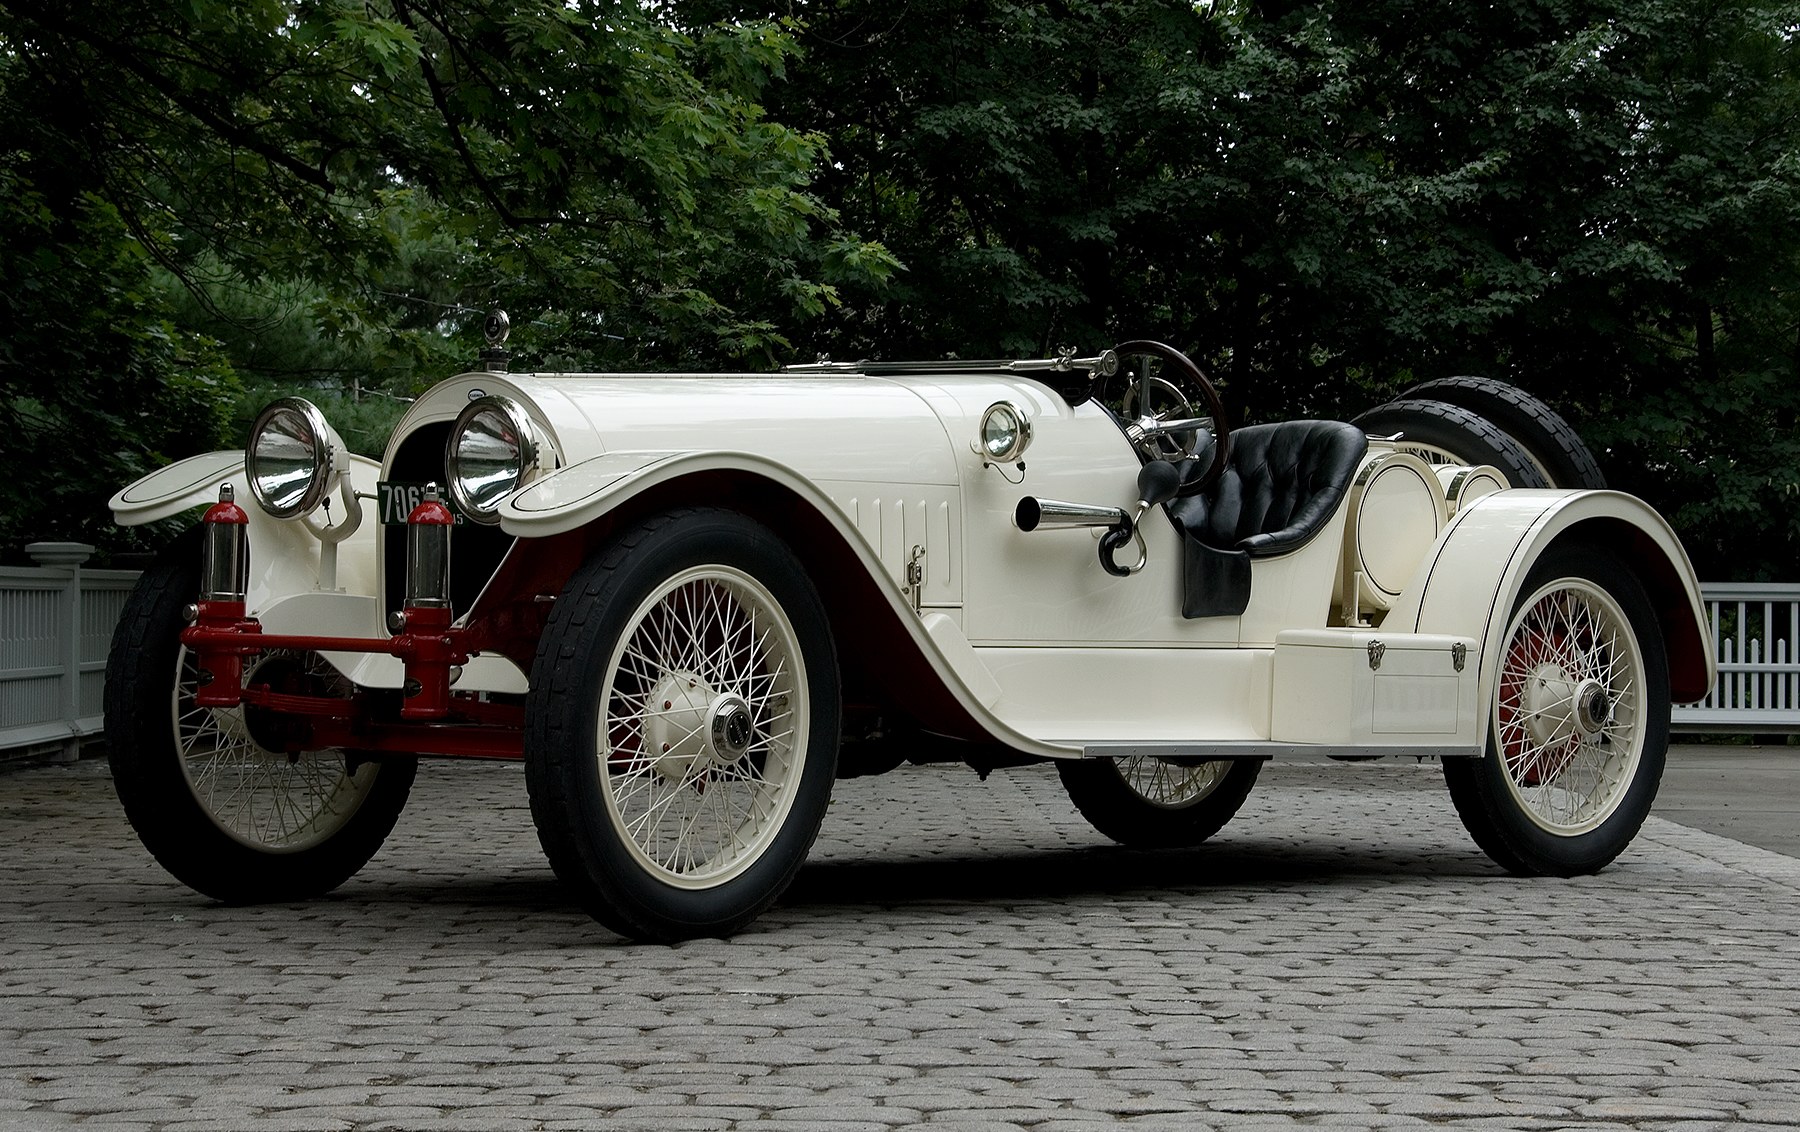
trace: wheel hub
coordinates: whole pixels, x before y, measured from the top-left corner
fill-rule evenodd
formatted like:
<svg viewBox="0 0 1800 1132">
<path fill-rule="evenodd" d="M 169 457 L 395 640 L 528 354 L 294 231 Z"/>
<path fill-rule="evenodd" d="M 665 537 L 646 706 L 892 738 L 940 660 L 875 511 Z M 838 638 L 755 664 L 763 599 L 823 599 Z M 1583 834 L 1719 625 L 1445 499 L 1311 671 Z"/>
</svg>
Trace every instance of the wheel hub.
<svg viewBox="0 0 1800 1132">
<path fill-rule="evenodd" d="M 708 732 L 715 757 L 721 762 L 733 762 L 742 758 L 748 751 L 754 735 L 753 721 L 748 704 L 742 697 L 734 694 L 727 694 L 717 698 L 710 708 L 710 721 Z"/>
<path fill-rule="evenodd" d="M 1611 695 L 1598 681 L 1591 679 L 1582 682 L 1575 692 L 1576 725 L 1584 734 L 1593 735 L 1600 733 L 1611 721 L 1613 702 Z"/>
<path fill-rule="evenodd" d="M 1576 679 L 1559 664 L 1548 663 L 1537 666 L 1529 676 L 1522 691 L 1521 703 L 1526 719 L 1526 727 L 1535 745 L 1541 748 L 1557 747 L 1577 736 L 1590 737 L 1596 735 L 1611 721 L 1612 698 L 1603 685 L 1593 678 Z"/>
<path fill-rule="evenodd" d="M 719 692 L 704 678 L 688 670 L 666 673 L 652 686 L 645 729 L 646 747 L 658 776 L 670 782 L 695 781 L 712 769 L 742 760 L 753 743 L 755 727 L 748 703 L 739 694 Z"/>
</svg>

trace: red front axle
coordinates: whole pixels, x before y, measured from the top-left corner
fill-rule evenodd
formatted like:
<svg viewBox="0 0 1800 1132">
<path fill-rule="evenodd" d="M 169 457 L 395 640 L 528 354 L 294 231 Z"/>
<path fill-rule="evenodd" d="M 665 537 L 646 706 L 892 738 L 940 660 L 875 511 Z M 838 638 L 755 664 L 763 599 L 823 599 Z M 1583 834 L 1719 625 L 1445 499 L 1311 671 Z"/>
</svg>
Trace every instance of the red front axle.
<svg viewBox="0 0 1800 1132">
<path fill-rule="evenodd" d="M 523 750 L 523 708 L 516 705 L 494 703 L 451 690 L 453 670 L 493 644 L 479 625 L 456 627 L 448 593 L 448 532 L 454 517 L 433 491 L 409 516 L 408 591 L 405 608 L 394 619 L 395 634 L 386 639 L 265 633 L 259 620 L 246 616 L 245 587 L 248 572 L 247 515 L 231 501 L 229 484 L 203 518 L 206 530 L 202 593 L 194 608 L 193 623 L 181 633 L 181 643 L 194 653 L 200 672 L 195 704 L 211 708 L 247 707 L 286 716 L 302 726 L 285 729 L 291 750 L 328 747 L 486 758 L 520 758 Z M 381 692 L 361 688 L 350 698 L 297 694 L 255 683 L 244 686 L 245 660 L 269 651 L 384 653 L 402 660 L 405 672 L 397 720 L 391 711 L 380 710 Z"/>
</svg>

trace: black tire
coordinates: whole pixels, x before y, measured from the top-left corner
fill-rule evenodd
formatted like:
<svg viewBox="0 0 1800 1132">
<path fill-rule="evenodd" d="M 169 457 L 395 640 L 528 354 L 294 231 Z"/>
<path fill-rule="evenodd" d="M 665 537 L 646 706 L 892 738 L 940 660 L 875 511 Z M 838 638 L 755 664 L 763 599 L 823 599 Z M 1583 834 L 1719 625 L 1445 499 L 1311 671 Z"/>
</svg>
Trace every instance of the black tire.
<svg viewBox="0 0 1800 1132">
<path fill-rule="evenodd" d="M 1561 415 L 1535 396 L 1505 382 L 1478 376 L 1453 376 L 1421 383 L 1400 394 L 1404 399 L 1429 399 L 1466 408 L 1496 425 L 1524 448 L 1552 487 L 1582 489 L 1604 489 L 1607 483 L 1590 449 Z"/>
<path fill-rule="evenodd" d="M 1058 760 L 1056 766 L 1069 798 L 1095 829 L 1118 843 L 1133 848 L 1176 848 L 1197 846 L 1218 832 L 1240 809 L 1260 773 L 1261 760 L 1213 760 L 1189 766 L 1170 763 L 1147 756 L 1133 756 L 1125 759 L 1097 758 Z"/>
<path fill-rule="evenodd" d="M 1646 818 L 1659 786 L 1669 738 L 1670 700 L 1667 652 L 1655 614 L 1641 583 L 1616 556 L 1592 546 L 1553 546 L 1531 569 L 1511 610 L 1489 713 L 1486 757 L 1444 759 L 1445 780 L 1459 815 L 1479 846 L 1496 862 L 1515 874 L 1569 876 L 1596 873 L 1626 849 Z"/>
<path fill-rule="evenodd" d="M 526 769 L 533 818 L 552 868 L 596 920 L 628 938 L 657 941 L 726 936 L 744 927 L 786 889 L 816 838 L 836 773 L 841 707 L 836 653 L 820 599 L 792 550 L 761 525 L 727 510 L 691 509 L 666 513 L 620 535 L 576 572 L 557 601 L 534 663 L 527 702 Z"/>
<path fill-rule="evenodd" d="M 335 749 L 287 754 L 260 745 L 256 738 L 269 724 L 248 711 L 197 708 L 191 698 L 198 668 L 179 640 L 183 606 L 194 601 L 199 589 L 199 543 L 196 531 L 172 544 L 141 577 L 126 603 L 110 648 L 104 699 L 106 741 L 113 781 L 128 818 L 145 846 L 173 876 L 204 895 L 232 903 L 300 900 L 330 892 L 362 868 L 378 851 L 405 804 L 417 769 L 414 758 L 362 759 Z M 247 663 L 247 671 L 317 695 L 349 687 L 316 655 L 271 651 Z"/>
<path fill-rule="evenodd" d="M 1414 445 L 1428 463 L 1456 463 L 1470 465 L 1492 465 L 1503 473 L 1512 487 L 1540 488 L 1550 486 L 1523 447 L 1486 419 L 1467 409 L 1432 400 L 1405 399 L 1389 402 L 1359 415 L 1353 422 L 1374 437 L 1403 434 L 1399 442 L 1403 449 Z"/>
</svg>

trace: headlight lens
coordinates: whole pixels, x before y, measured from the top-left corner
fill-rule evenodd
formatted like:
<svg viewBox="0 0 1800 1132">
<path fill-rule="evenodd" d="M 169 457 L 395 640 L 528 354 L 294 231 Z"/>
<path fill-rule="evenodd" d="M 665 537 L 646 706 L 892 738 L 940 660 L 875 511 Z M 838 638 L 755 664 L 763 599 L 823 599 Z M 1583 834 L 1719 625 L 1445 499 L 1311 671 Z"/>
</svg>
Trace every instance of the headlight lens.
<svg viewBox="0 0 1800 1132">
<path fill-rule="evenodd" d="M 458 417 L 449 436 L 446 460 L 452 496 L 459 509 L 478 522 L 497 523 L 499 503 L 537 470 L 540 447 L 533 424 L 521 406 L 506 397 L 490 396 L 473 401 Z"/>
<path fill-rule="evenodd" d="M 981 418 L 979 435 L 974 449 L 986 463 L 1011 463 L 1023 455 L 1032 438 L 1031 422 L 1018 407 L 1009 402 L 1001 401 L 988 407 Z"/>
<path fill-rule="evenodd" d="M 335 450 L 341 444 L 317 407 L 302 398 L 281 398 L 262 410 L 252 427 L 246 458 L 246 473 L 253 496 L 267 513 L 276 518 L 288 519 L 303 516 L 317 508 L 334 485 Z"/>
</svg>

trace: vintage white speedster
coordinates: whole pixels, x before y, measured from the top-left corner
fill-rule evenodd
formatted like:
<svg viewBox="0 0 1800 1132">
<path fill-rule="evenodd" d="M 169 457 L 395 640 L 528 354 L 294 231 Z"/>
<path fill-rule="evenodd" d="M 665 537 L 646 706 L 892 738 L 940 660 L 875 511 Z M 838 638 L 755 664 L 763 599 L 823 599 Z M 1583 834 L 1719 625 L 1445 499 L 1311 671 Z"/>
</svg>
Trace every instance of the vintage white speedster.
<svg viewBox="0 0 1800 1132">
<path fill-rule="evenodd" d="M 814 840 L 835 778 L 948 759 L 987 769 L 1054 759 L 1073 801 L 1101 832 L 1132 846 L 1193 846 L 1231 819 L 1268 758 L 1430 756 L 1441 759 L 1452 800 L 1481 848 L 1516 874 L 1592 873 L 1622 852 L 1645 818 L 1663 769 L 1671 702 L 1701 698 L 1716 671 L 1690 564 L 1669 526 L 1645 503 L 1618 491 L 1513 489 L 1503 473 L 1336 422 L 1291 422 L 1226 431 L 1216 394 L 1185 356 L 1137 341 L 1093 357 L 1042 361 L 802 366 L 774 375 L 507 374 L 496 358 L 421 395 L 397 428 L 381 464 L 352 455 L 310 403 L 284 399 L 259 418 L 246 450 L 188 458 L 126 487 L 111 502 L 120 523 L 145 523 L 209 504 L 204 520 L 145 573 L 118 630 L 107 676 L 107 735 L 118 792 L 145 845 L 185 884 L 227 902 L 297 898 L 332 889 L 371 859 L 404 804 L 419 756 L 523 758 L 534 818 L 553 869 L 597 920 L 627 936 L 657 940 L 728 934 L 751 921 L 793 878 Z M 1114 409 L 1091 396 L 1100 386 L 1124 390 Z"/>
</svg>

